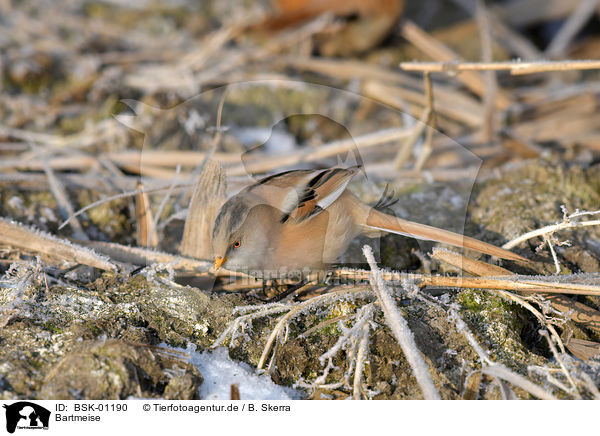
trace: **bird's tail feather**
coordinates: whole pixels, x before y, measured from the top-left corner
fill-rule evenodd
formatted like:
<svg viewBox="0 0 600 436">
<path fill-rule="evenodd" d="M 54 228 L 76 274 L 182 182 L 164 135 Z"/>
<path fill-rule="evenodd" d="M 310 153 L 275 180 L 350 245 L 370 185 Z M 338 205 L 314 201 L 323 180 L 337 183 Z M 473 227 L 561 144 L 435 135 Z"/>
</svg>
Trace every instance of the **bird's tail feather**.
<svg viewBox="0 0 600 436">
<path fill-rule="evenodd" d="M 458 247 L 462 247 L 501 258 L 517 261 L 528 262 L 530 261 L 519 255 L 507 250 L 476 239 L 449 231 L 405 220 L 371 209 L 366 221 L 365 227 L 425 240 L 429 240 L 444 243 Z"/>
</svg>

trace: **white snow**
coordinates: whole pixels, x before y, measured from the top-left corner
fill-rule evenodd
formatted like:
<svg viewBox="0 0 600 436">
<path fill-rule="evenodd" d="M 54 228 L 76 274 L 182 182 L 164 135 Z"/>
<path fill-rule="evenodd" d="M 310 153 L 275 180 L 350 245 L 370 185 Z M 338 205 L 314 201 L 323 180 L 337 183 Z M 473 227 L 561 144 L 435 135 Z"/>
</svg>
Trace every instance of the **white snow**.
<svg viewBox="0 0 600 436">
<path fill-rule="evenodd" d="M 190 356 L 190 362 L 198 368 L 204 379 L 200 389 L 200 398 L 208 400 L 230 400 L 230 388 L 233 383 L 238 385 L 241 400 L 286 400 L 301 399 L 304 395 L 303 391 L 276 385 L 267 374 L 257 375 L 251 366 L 245 363 L 235 361 L 229 358 L 228 351 L 226 347 L 220 347 L 210 351 L 196 352 L 191 349 L 185 350 Z"/>
</svg>

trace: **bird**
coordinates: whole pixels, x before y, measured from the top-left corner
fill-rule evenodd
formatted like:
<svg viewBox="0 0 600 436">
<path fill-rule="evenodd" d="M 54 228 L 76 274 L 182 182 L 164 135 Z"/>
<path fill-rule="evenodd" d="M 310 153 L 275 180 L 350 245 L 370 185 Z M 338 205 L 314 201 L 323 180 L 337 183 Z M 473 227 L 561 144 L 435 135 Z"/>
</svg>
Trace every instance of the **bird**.
<svg viewBox="0 0 600 436">
<path fill-rule="evenodd" d="M 265 34 L 275 33 L 290 28 L 296 27 L 322 14 L 328 13 L 345 22 L 340 29 L 332 34 L 324 34 L 318 35 L 314 42 L 319 53 L 325 56 L 348 56 L 363 53 L 382 42 L 390 33 L 399 19 L 404 9 L 405 0 L 272 0 L 275 12 L 259 22 L 249 25 L 247 29 L 250 33 Z"/>
<path fill-rule="evenodd" d="M 291 170 L 264 177 L 231 197 L 223 204 L 215 217 L 212 234 L 212 242 L 215 271 L 222 267 L 230 270 L 243 271 L 255 276 L 265 278 L 276 278 L 288 271 L 326 271 L 343 253 L 354 238 L 360 235 L 375 237 L 386 232 L 463 247 L 504 259 L 527 262 L 522 256 L 485 242 L 449 231 L 399 218 L 385 213 L 363 202 L 348 189 L 348 183 L 362 168 L 356 166 L 347 168 L 338 167 L 316 170 Z"/>
</svg>

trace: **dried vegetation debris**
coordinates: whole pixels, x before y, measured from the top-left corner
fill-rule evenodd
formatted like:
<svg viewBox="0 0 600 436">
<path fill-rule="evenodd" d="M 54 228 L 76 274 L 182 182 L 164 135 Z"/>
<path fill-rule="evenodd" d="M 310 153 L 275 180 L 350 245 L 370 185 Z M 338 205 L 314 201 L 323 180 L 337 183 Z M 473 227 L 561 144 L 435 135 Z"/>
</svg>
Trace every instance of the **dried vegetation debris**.
<svg viewBox="0 0 600 436">
<path fill-rule="evenodd" d="M 142 275 L 127 280 L 124 276 L 106 273 L 84 287 L 77 286 L 73 283 L 54 284 L 47 288 L 36 280 L 46 277 L 40 264 L 22 264 L 1 282 L 3 300 L 2 321 L 3 397 L 84 398 L 122 399 L 131 396 L 195 399 L 202 379 L 196 368 L 187 362 L 189 357 L 184 353 L 177 354 L 157 345 L 164 343 L 185 348 L 190 341 L 205 347 L 209 346 L 214 338 L 214 330 L 222 329 L 232 303 L 228 297 L 218 298 L 206 296 L 196 290 L 165 286 L 146 281 Z"/>
<path fill-rule="evenodd" d="M 0 102 L 0 212 L 3 228 L 0 270 L 0 398 L 125 398 L 130 397 L 197 398 L 202 377 L 186 355 L 173 355 L 172 347 L 229 345 L 231 356 L 267 370 L 276 382 L 304 388 L 312 398 L 422 398 L 424 390 L 381 309 L 374 290 L 362 283 L 304 300 L 297 298 L 266 305 L 255 297 L 261 285 L 254 282 L 242 293 L 228 293 L 221 281 L 213 291 L 207 263 L 177 255 L 191 190 L 208 153 L 225 168 L 231 193 L 243 185 L 242 177 L 281 169 L 283 154 L 288 164 L 334 165 L 356 145 L 372 178 L 354 189 L 366 200 L 377 200 L 384 181 L 392 184 L 400 201 L 393 211 L 399 215 L 448 228 L 467 216 L 466 233 L 499 244 L 561 220 L 562 212 L 597 211 L 600 198 L 597 107 L 598 75 L 593 71 L 515 77 L 503 72 L 483 77 L 473 71 L 453 77 L 433 73 L 424 81 L 397 68 L 398 61 L 476 59 L 487 50 L 495 61 L 517 56 L 529 61 L 548 56 L 590 56 L 600 37 L 594 28 L 578 40 L 574 35 L 593 16 L 594 8 L 576 11 L 573 2 L 552 1 L 542 8 L 537 0 L 480 9 L 478 18 L 452 11 L 431 17 L 407 7 L 407 21 L 391 35 L 391 44 L 354 59 L 307 56 L 315 33 L 332 32 L 341 24 L 322 18 L 262 41 L 238 36 L 237 20 L 259 15 L 266 2 L 144 2 L 47 0 L 1 1 L 0 52 L 2 95 Z M 458 280 L 444 282 L 438 295 L 415 289 L 415 282 L 386 281 L 440 398 L 599 398 L 598 294 L 558 299 L 551 283 L 597 285 L 600 257 L 598 226 L 557 231 L 556 239 L 529 239 L 516 249 L 537 262 L 516 270 L 529 276 L 503 278 L 503 284 L 532 281 L 554 296 L 502 291 L 451 290 Z M 398 254 L 397 240 L 380 242 L 381 262 L 391 267 L 466 274 L 463 262 L 447 265 L 440 258 L 428 259 L 415 242 Z M 136 220 L 131 196 L 141 176 L 155 217 L 146 223 L 159 232 L 159 251 L 126 247 L 135 242 Z M 523 36 L 551 19 L 571 23 L 549 41 L 547 53 Z M 246 152 L 256 133 L 270 132 L 273 124 L 290 147 L 279 156 L 272 143 L 255 154 Z M 171 281 L 183 265 L 195 270 L 202 283 L 195 288 Z M 81 228 L 61 227 L 61 211 L 92 205 L 77 217 Z M 359 241 L 344 258 L 348 264 L 366 266 Z M 265 79 L 256 86 L 228 86 L 226 100 L 220 85 L 253 79 Z M 218 105 L 225 100 L 219 139 L 215 142 Z M 483 163 L 479 181 L 470 195 L 473 176 Z M 557 265 L 568 275 L 548 277 Z M 494 284 L 483 277 L 471 287 Z M 66 240 L 84 234 L 91 242 Z M 457 62 L 431 68 L 459 68 Z M 419 119 L 437 128 L 420 128 Z M 451 15 L 459 21 L 438 23 Z M 94 202 L 114 195 L 112 202 Z"/>
</svg>

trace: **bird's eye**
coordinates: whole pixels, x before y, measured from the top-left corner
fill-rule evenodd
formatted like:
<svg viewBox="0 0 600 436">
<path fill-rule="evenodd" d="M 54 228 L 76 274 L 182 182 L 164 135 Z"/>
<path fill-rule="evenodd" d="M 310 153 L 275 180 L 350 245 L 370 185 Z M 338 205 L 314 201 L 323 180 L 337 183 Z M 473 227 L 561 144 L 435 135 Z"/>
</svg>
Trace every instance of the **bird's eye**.
<svg viewBox="0 0 600 436">
<path fill-rule="evenodd" d="M 241 246 L 241 242 L 240 241 L 236 241 L 233 243 L 233 247 L 238 248 Z"/>
</svg>

